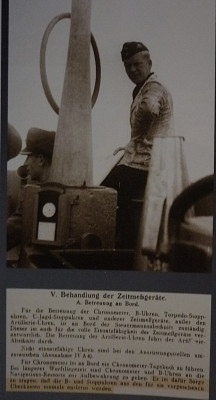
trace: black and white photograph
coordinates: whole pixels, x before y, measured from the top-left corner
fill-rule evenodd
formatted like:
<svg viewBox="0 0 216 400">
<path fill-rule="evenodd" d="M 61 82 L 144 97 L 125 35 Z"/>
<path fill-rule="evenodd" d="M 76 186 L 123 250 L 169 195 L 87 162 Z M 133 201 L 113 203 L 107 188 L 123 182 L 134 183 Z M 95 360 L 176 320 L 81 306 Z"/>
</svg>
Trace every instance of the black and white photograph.
<svg viewBox="0 0 216 400">
<path fill-rule="evenodd" d="M 215 317 L 214 216 L 215 56 L 215 0 L 2 0 L 1 111 L 0 275 L 0 318 L 1 322 L 0 333 L 0 398 L 6 400 L 94 400 L 140 400 L 173 399 L 215 400 L 216 322 Z"/>
<path fill-rule="evenodd" d="M 22 1 L 10 0 L 9 5 L 8 91 L 8 167 L 7 190 L 8 201 L 7 240 L 7 266 L 14 268 L 76 268 L 154 271 L 211 272 L 212 262 L 214 142 L 214 1 L 193 0 L 135 1 L 120 0 L 107 2 L 99 0 L 74 2 L 68 1 Z"/>
<path fill-rule="evenodd" d="M 69 268 L 118 269 L 203 272 L 210 272 L 212 262 L 214 111 L 214 34 L 213 1 L 171 1 L 155 2 L 135 1 L 133 8 L 130 1 L 105 2 L 99 1 L 74 2 L 71 9 L 71 1 L 26 2 L 11 0 L 9 6 L 8 133 L 8 208 L 7 235 L 8 266 L 34 268 Z"/>
</svg>

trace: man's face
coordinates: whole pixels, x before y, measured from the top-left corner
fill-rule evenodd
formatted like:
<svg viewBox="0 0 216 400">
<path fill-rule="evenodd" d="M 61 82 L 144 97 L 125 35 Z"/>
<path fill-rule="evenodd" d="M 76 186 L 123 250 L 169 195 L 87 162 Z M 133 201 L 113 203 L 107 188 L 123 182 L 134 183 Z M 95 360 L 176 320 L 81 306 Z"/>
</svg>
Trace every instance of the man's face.
<svg viewBox="0 0 216 400">
<path fill-rule="evenodd" d="M 32 180 L 36 180 L 40 181 L 41 173 L 41 157 L 38 155 L 31 154 L 27 156 L 27 157 L 24 164 L 26 166 L 28 175 L 30 176 Z"/>
<path fill-rule="evenodd" d="M 128 76 L 131 81 L 135 84 L 140 84 L 145 81 L 145 80 L 150 73 L 151 69 L 151 61 L 142 54 L 142 52 L 140 52 L 135 54 L 131 57 L 130 58 L 125 60 L 124 63 L 125 69 Z"/>
</svg>

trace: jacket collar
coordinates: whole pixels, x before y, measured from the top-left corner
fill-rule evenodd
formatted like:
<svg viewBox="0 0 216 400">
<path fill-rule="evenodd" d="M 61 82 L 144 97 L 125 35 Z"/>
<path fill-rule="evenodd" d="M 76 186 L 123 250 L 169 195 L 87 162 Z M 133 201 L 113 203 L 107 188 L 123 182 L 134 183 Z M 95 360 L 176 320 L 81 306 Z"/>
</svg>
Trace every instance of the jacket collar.
<svg viewBox="0 0 216 400">
<path fill-rule="evenodd" d="M 156 76 L 154 72 L 151 72 L 145 80 L 145 81 L 140 84 L 136 85 L 133 91 L 133 101 L 137 95 L 142 87 L 148 82 L 152 79 L 151 78 L 153 75 Z"/>
</svg>

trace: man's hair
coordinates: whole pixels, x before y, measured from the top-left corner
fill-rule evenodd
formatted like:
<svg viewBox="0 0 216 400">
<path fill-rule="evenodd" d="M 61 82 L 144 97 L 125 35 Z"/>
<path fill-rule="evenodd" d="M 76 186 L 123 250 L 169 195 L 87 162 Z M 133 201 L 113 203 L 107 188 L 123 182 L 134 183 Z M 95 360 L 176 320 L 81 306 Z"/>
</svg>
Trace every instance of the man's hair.
<svg viewBox="0 0 216 400">
<path fill-rule="evenodd" d="M 141 52 L 140 53 L 143 57 L 145 59 L 151 63 L 152 63 L 151 57 L 149 51 L 144 50 Z"/>
<path fill-rule="evenodd" d="M 145 50 L 142 51 L 138 53 L 142 56 L 143 59 L 147 61 L 150 67 L 152 66 L 152 62 L 151 57 L 149 52 Z M 126 68 L 128 60 L 129 59 L 126 59 L 123 61 Z M 135 52 L 134 56 L 136 54 Z"/>
</svg>

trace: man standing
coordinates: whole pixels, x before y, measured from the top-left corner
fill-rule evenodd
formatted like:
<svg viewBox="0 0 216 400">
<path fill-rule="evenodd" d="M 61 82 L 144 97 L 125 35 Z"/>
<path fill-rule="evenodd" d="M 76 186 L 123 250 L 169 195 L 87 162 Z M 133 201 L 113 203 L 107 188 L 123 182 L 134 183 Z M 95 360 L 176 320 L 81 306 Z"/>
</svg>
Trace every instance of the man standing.
<svg viewBox="0 0 216 400">
<path fill-rule="evenodd" d="M 121 53 L 122 60 L 124 64 L 125 70 L 130 80 L 136 85 L 133 92 L 133 100 L 130 111 L 131 139 L 125 148 L 119 148 L 115 150 L 114 154 L 124 149 L 124 154 L 117 166 L 113 172 L 113 181 L 110 185 L 118 190 L 119 208 L 117 228 L 117 247 L 132 248 L 136 246 L 136 238 L 138 231 L 140 214 L 141 210 L 136 210 L 134 216 L 134 203 L 138 202 L 143 199 L 144 195 L 151 158 L 153 139 L 156 135 L 165 136 L 174 136 L 173 123 L 173 106 L 171 94 L 161 83 L 155 73 L 151 71 L 152 63 L 149 51 L 143 43 L 139 42 L 128 42 L 123 45 Z M 109 182 L 103 181 L 109 186 Z"/>
<path fill-rule="evenodd" d="M 31 128 L 28 132 L 26 140 L 26 147 L 19 153 L 27 156 L 24 165 L 26 168 L 26 173 L 29 177 L 29 180 L 39 184 L 43 183 L 47 181 L 49 177 L 50 170 L 55 138 L 55 132 L 51 131 L 47 131 L 42 129 L 36 128 Z M 20 200 L 16 211 L 13 215 L 8 218 L 7 223 L 7 251 L 14 247 L 20 244 L 22 236 L 22 215 L 23 211 L 22 200 L 22 193 L 20 193 Z"/>
</svg>

